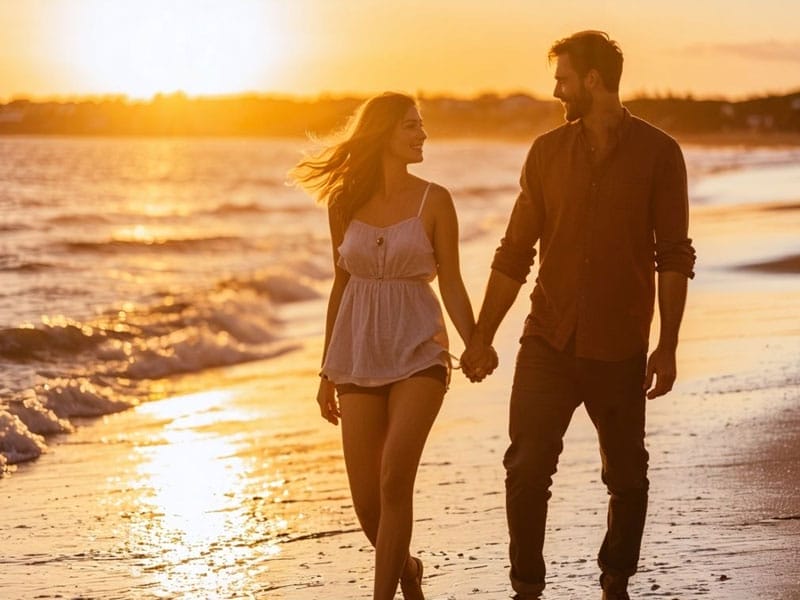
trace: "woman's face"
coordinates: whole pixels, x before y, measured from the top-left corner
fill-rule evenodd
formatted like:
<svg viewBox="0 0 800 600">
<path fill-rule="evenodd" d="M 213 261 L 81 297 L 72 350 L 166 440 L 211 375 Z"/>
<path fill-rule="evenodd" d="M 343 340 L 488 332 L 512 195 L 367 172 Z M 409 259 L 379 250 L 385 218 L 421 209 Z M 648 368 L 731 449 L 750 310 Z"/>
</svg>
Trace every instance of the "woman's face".
<svg viewBox="0 0 800 600">
<path fill-rule="evenodd" d="M 405 164 L 423 162 L 423 144 L 427 137 L 418 108 L 411 106 L 392 132 L 387 149 L 387 154 Z"/>
</svg>

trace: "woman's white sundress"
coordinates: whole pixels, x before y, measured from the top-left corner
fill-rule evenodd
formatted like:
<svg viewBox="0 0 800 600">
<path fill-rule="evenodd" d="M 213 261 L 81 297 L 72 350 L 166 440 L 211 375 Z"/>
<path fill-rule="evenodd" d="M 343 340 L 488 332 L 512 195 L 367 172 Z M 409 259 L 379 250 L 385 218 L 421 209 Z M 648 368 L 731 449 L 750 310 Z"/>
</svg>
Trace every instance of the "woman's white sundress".
<svg viewBox="0 0 800 600">
<path fill-rule="evenodd" d="M 424 228 L 421 216 L 430 187 L 430 182 L 425 190 L 417 215 L 385 227 L 377 227 L 358 220 L 351 220 L 339 249 L 339 266 L 349 273 L 350 277 L 343 293 L 321 373 L 336 384 L 348 383 L 372 387 L 395 382 L 434 365 L 448 366 L 448 342 L 441 306 L 430 284 L 437 272 L 433 248 Z"/>
</svg>

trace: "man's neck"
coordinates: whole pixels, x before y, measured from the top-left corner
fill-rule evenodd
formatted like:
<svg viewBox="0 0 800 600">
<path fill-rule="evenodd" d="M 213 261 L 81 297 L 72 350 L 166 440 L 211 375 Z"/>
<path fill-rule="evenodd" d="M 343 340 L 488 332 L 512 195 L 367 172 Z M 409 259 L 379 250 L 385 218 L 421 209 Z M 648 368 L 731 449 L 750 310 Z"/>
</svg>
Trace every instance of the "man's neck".
<svg viewBox="0 0 800 600">
<path fill-rule="evenodd" d="M 624 109 L 618 97 L 615 95 L 606 101 L 595 101 L 590 112 L 582 120 L 584 130 L 592 148 L 603 150 L 608 147 L 610 139 L 615 135 L 622 123 L 624 116 Z"/>
</svg>

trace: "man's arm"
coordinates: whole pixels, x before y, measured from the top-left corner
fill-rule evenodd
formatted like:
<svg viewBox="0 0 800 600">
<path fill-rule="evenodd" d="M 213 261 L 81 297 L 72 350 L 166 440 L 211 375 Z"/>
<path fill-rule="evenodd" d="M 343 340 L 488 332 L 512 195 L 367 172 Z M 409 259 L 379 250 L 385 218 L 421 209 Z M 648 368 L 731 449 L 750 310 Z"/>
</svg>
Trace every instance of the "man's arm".
<svg viewBox="0 0 800 600">
<path fill-rule="evenodd" d="M 484 300 L 479 314 L 479 318 L 473 338 L 474 342 L 487 346 L 491 345 L 498 328 L 510 308 L 513 304 L 521 288 L 522 283 L 495 269 L 492 269 L 488 283 Z"/>
<path fill-rule="evenodd" d="M 647 397 L 651 399 L 664 395 L 672 389 L 677 376 L 676 359 L 679 331 L 687 296 L 687 285 L 688 279 L 685 274 L 671 271 L 666 271 L 658 273 L 658 301 L 660 321 L 660 332 L 658 344 L 648 359 L 644 388 L 647 392 Z M 657 383 L 652 387 L 654 376 Z"/>
<path fill-rule="evenodd" d="M 497 355 L 492 348 L 493 339 L 500 324 L 517 297 L 522 283 L 497 270 L 492 269 L 476 327 L 461 359 L 462 364 L 468 377 L 473 381 L 480 381 L 497 367 L 498 361 Z"/>
<path fill-rule="evenodd" d="M 668 393 L 672 388 L 677 375 L 676 359 L 679 331 L 687 296 L 687 281 L 694 276 L 695 252 L 688 234 L 689 220 L 688 189 L 685 162 L 679 146 L 674 140 L 665 146 L 659 163 L 654 184 L 655 194 L 653 205 L 656 249 L 656 269 L 658 273 L 658 301 L 660 320 L 660 332 L 658 345 L 649 357 L 644 387 L 647 391 L 647 397 L 652 399 Z M 653 388 L 653 378 L 657 383 Z"/>
<path fill-rule="evenodd" d="M 491 345 L 495 333 L 517 296 L 530 271 L 536 252 L 535 246 L 543 227 L 545 214 L 541 180 L 535 152 L 536 146 L 535 141 L 523 166 L 520 181 L 520 191 L 509 219 L 505 234 L 494 256 L 491 272 L 476 327 L 461 359 L 465 374 L 473 382 L 480 381 L 494 370 L 498 363 L 497 355 Z"/>
</svg>

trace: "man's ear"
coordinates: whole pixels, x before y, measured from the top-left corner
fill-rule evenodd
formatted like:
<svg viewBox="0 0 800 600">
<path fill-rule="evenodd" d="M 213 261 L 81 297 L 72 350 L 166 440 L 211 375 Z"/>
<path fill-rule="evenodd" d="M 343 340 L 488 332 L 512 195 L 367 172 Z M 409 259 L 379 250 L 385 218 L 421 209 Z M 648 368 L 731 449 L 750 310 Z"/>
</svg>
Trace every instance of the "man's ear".
<svg viewBox="0 0 800 600">
<path fill-rule="evenodd" d="M 603 87 L 603 82 L 601 77 L 599 73 L 596 69 L 590 69 L 584 77 L 584 85 L 587 89 L 591 90 L 595 90 Z"/>
</svg>

